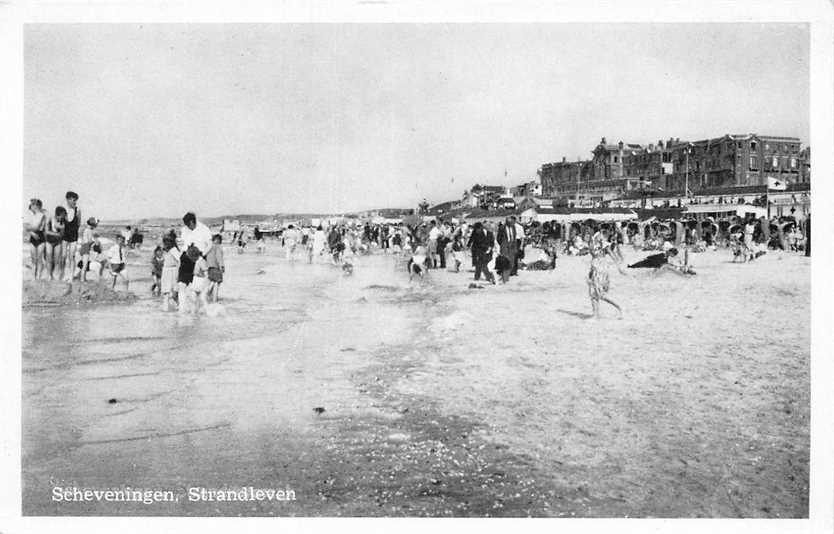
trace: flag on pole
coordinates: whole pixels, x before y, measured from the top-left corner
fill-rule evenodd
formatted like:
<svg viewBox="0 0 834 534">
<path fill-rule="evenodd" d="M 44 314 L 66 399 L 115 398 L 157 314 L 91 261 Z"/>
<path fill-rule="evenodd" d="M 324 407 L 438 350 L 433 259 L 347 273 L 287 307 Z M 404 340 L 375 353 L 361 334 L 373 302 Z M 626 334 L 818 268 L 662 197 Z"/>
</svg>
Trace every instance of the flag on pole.
<svg viewBox="0 0 834 534">
<path fill-rule="evenodd" d="M 785 181 L 772 177 L 768 177 L 768 190 L 783 191 L 787 189 L 787 185 Z"/>
</svg>

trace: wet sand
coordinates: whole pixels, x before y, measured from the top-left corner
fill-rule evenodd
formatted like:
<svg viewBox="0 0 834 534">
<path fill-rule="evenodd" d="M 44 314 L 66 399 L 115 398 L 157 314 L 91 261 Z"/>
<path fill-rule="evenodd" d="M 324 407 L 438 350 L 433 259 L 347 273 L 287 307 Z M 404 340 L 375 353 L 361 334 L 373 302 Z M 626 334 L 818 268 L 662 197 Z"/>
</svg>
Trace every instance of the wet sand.
<svg viewBox="0 0 834 534">
<path fill-rule="evenodd" d="M 611 273 L 611 297 L 624 307 L 624 321 L 603 303 L 603 319 L 588 319 L 587 258 L 559 258 L 556 271 L 523 272 L 506 286 L 467 289 L 472 274 L 431 271 L 427 280 L 412 282 L 390 256 L 361 257 L 350 278 L 333 266 L 286 262 L 274 243 L 265 255 L 227 253 L 227 281 L 223 287 L 225 314 L 212 318 L 163 313 L 147 292 L 149 252 L 129 258 L 130 289 L 140 297 L 134 304 L 23 310 L 23 512 L 27 515 L 530 516 L 584 517 L 808 517 L 810 261 L 802 256 L 769 254 L 750 265 L 730 264 L 728 251 L 693 255 L 697 277 Z M 182 495 L 177 503 L 61 503 L 50 500 L 53 486 L 171 489 Z M 194 487 L 293 489 L 297 500 L 286 502 L 187 502 L 185 488 Z M 627 250 L 628 262 L 643 256 Z"/>
</svg>

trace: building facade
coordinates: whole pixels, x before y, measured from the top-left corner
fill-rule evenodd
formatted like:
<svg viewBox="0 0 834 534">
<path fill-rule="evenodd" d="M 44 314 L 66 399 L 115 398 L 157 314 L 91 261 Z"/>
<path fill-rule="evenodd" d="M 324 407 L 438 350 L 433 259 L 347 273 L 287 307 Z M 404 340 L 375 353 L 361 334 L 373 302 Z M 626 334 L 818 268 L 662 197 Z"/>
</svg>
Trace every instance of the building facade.
<svg viewBox="0 0 834 534">
<path fill-rule="evenodd" d="M 478 207 L 485 209 L 496 207 L 500 198 L 509 195 L 509 189 L 503 186 L 490 186 L 477 184 L 469 190 L 464 191 L 461 203 L 462 206 L 475 208 Z"/>
<path fill-rule="evenodd" d="M 604 137 L 593 150 L 591 160 L 569 162 L 565 158 L 560 162 L 543 164 L 539 170 L 543 196 L 562 198 L 573 198 L 578 201 L 603 202 L 629 195 L 630 191 L 641 190 L 662 191 L 669 195 L 691 196 L 701 191 L 718 188 L 739 188 L 751 186 L 766 186 L 769 176 L 791 184 L 810 183 L 810 148 L 802 148 L 799 138 L 779 136 L 761 136 L 757 134 L 727 135 L 722 137 L 691 142 L 674 139 L 647 145 L 625 143 L 609 144 Z"/>
<path fill-rule="evenodd" d="M 515 198 L 523 197 L 532 197 L 541 196 L 542 190 L 540 182 L 533 180 L 510 188 L 510 195 Z"/>
</svg>

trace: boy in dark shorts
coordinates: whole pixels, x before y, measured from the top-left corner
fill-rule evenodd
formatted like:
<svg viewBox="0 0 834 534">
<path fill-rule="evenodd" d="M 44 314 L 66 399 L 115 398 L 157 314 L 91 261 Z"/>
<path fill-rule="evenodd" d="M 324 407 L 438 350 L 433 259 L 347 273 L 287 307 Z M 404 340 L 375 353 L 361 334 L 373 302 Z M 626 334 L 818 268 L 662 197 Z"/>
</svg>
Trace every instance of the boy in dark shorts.
<svg viewBox="0 0 834 534">
<path fill-rule="evenodd" d="M 222 236 L 216 233 L 212 238 L 212 245 L 205 257 L 208 265 L 208 279 L 209 281 L 208 296 L 212 303 L 219 301 L 219 291 L 220 285 L 223 281 L 223 275 L 225 271 L 225 266 L 222 248 Z"/>
<path fill-rule="evenodd" d="M 129 281 L 124 271 L 126 259 L 125 256 L 125 240 L 123 236 L 118 236 L 115 243 L 109 251 L 109 265 L 111 274 L 113 278 L 112 288 L 115 288 L 117 278 L 121 276 L 127 285 Z"/>
</svg>

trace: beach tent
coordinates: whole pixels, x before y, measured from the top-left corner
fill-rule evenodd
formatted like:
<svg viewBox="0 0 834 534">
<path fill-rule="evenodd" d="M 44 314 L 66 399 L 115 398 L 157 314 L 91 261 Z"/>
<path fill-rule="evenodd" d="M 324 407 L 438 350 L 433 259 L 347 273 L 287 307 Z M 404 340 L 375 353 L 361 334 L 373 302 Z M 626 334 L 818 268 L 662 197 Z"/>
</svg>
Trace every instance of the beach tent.
<svg viewBox="0 0 834 534">
<path fill-rule="evenodd" d="M 705 220 L 700 222 L 701 235 L 705 234 L 708 232 L 712 234 L 713 238 L 717 237 L 719 234 L 719 225 L 715 221 L 711 220 Z"/>
<path fill-rule="evenodd" d="M 671 226 L 674 231 L 674 244 L 679 247 L 683 244 L 685 235 L 684 224 L 680 221 L 675 221 Z"/>
<path fill-rule="evenodd" d="M 600 222 L 625 221 L 634 220 L 638 218 L 632 210 L 623 208 L 576 208 L 560 207 L 558 208 L 530 208 L 536 211 L 531 219 L 540 223 L 556 221 L 561 223 L 570 222 L 581 222 L 590 218 Z"/>
</svg>

